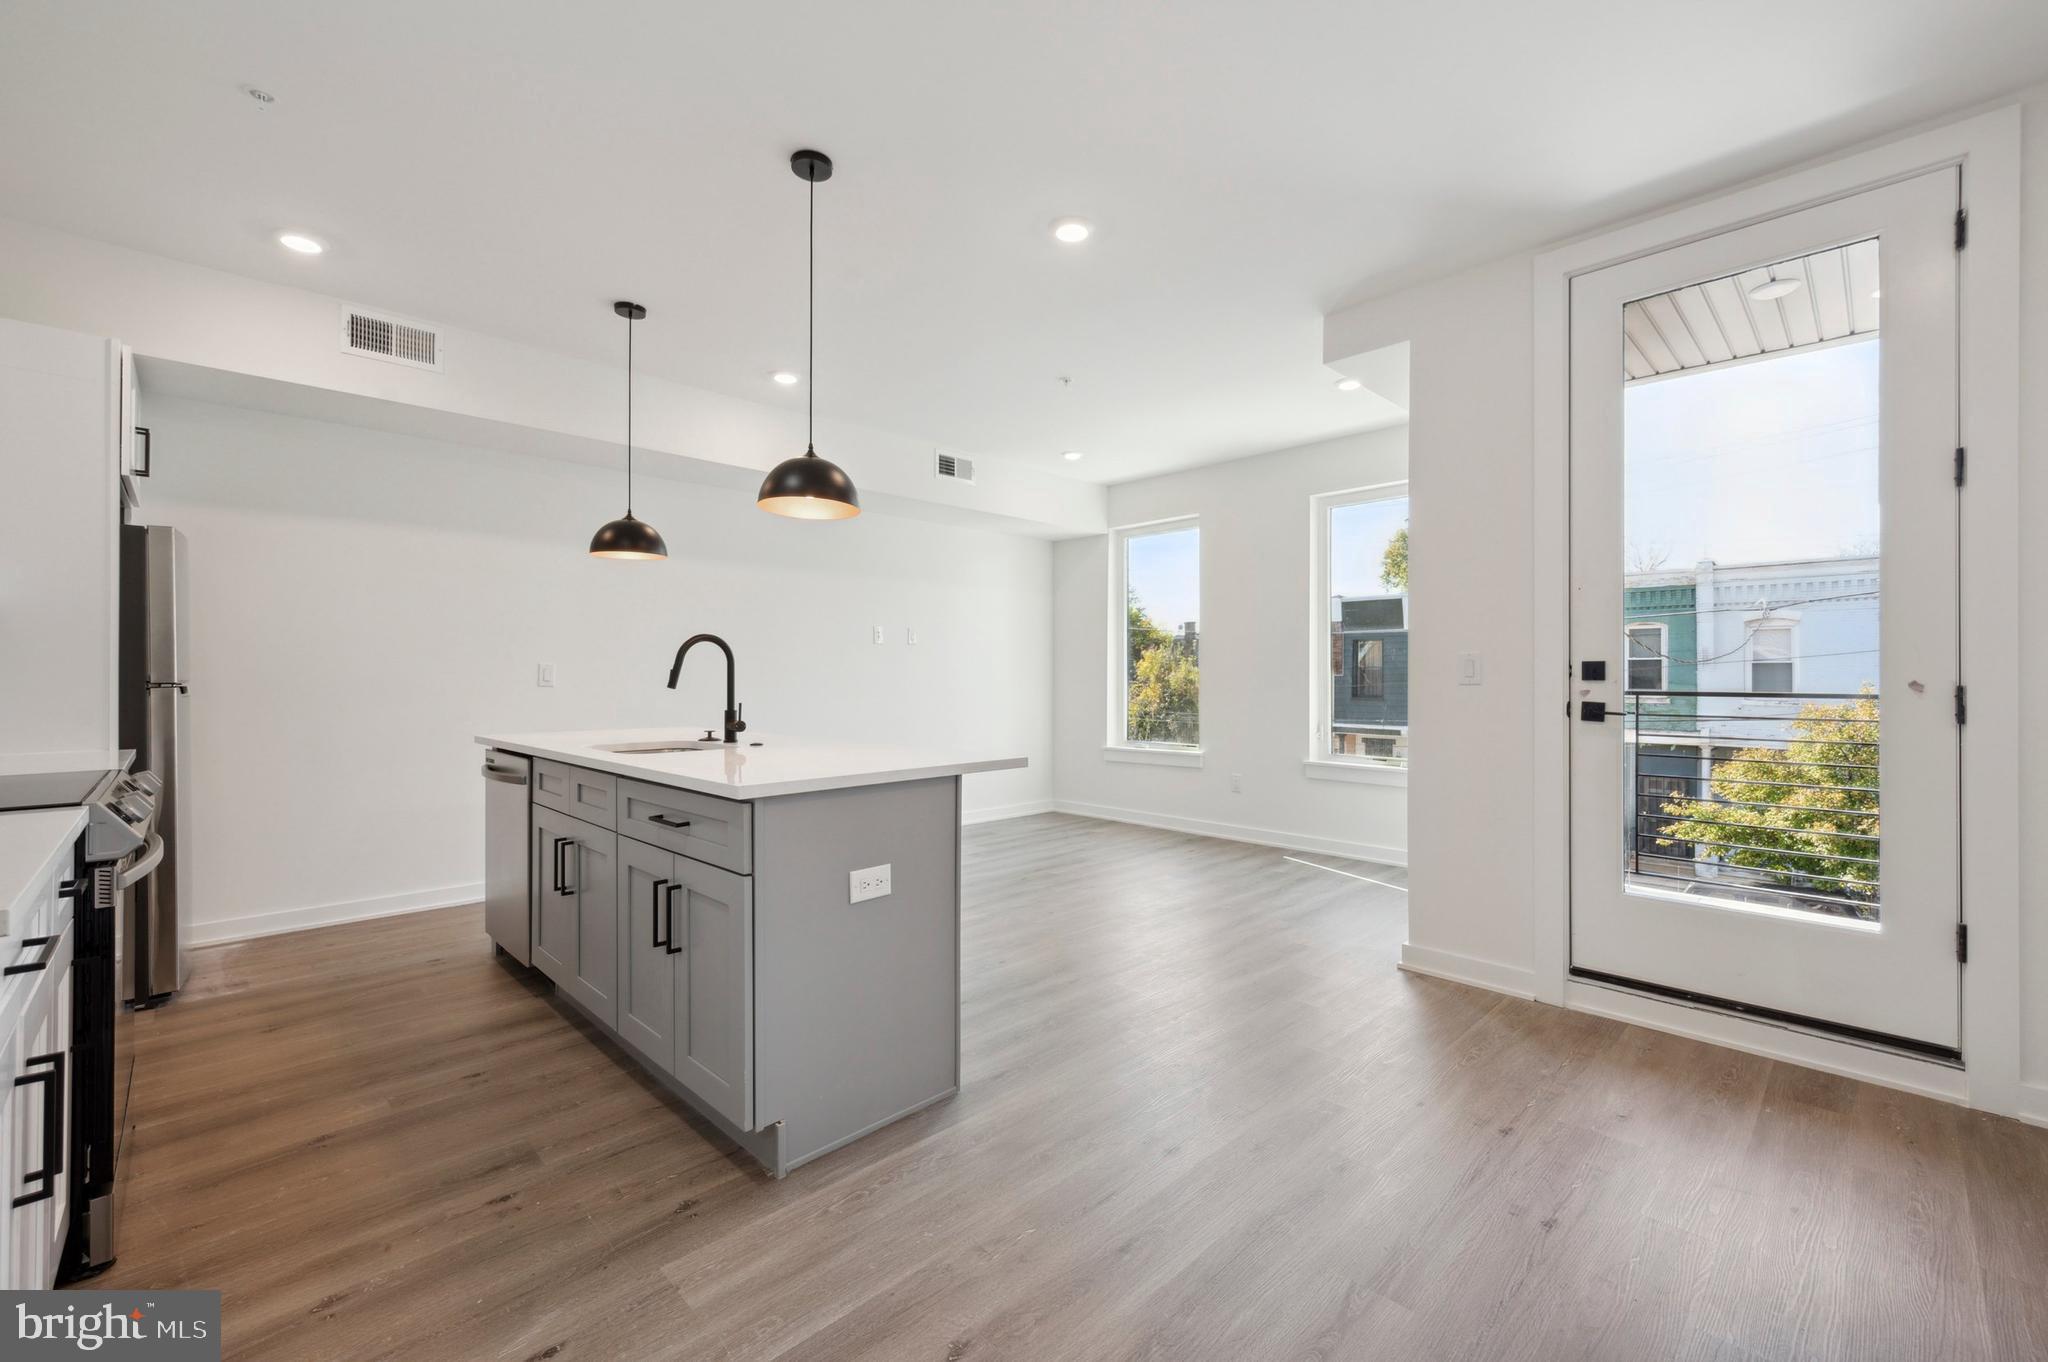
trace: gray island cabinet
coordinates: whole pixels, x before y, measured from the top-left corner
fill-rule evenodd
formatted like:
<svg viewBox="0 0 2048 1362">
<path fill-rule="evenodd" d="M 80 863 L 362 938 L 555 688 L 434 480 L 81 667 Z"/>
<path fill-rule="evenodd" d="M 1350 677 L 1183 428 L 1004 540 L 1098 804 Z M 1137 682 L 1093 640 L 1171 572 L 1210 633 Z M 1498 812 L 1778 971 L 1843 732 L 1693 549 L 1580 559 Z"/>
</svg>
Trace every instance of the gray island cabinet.
<svg viewBox="0 0 2048 1362">
<path fill-rule="evenodd" d="M 757 746 L 686 742 L 666 733 L 624 732 L 478 737 L 489 748 L 530 756 L 529 941 L 497 943 L 548 976 L 559 995 L 607 1032 L 666 1087 L 777 1175 L 954 1093 L 959 1085 L 959 842 L 961 777 L 972 772 L 1023 766 L 1023 759 L 766 741 Z M 886 890 L 855 901 L 857 875 L 887 874 Z"/>
</svg>

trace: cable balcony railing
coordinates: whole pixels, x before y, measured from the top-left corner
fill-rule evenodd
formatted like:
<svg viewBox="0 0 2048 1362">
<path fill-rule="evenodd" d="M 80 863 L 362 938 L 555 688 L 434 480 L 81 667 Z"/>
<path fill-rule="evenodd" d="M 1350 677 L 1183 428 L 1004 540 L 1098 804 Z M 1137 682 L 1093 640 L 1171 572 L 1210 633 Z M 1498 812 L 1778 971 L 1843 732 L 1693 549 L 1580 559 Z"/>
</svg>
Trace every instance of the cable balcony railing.
<svg viewBox="0 0 2048 1362">
<path fill-rule="evenodd" d="M 1629 878 L 1680 884 L 1682 891 L 1864 919 L 1878 917 L 1880 894 L 1880 704 L 1877 692 L 1631 691 L 1625 698 L 1631 796 L 1626 839 Z M 1745 707 L 1759 701 L 1784 703 L 1785 713 L 1761 713 Z"/>
</svg>

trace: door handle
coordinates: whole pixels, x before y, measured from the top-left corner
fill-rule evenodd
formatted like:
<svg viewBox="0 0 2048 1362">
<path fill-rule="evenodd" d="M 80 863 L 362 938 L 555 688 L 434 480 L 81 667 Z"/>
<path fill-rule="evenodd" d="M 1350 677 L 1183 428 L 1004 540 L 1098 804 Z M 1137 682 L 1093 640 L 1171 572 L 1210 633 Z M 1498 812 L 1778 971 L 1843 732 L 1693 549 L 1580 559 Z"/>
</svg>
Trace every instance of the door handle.
<svg viewBox="0 0 2048 1362">
<path fill-rule="evenodd" d="M 58 938 L 53 936 L 23 938 L 23 948 L 41 947 L 41 957 L 31 962 L 10 964 L 0 971 L 0 976 L 10 976 L 40 971 L 47 968 Z M 18 1078 L 17 1083 L 23 1081 Z"/>
<path fill-rule="evenodd" d="M 667 899 L 665 909 L 668 941 L 664 944 L 669 955 L 680 953 L 684 949 L 675 944 L 676 937 L 674 916 L 676 891 L 685 887 L 679 883 L 671 883 L 666 890 Z"/>
<path fill-rule="evenodd" d="M 669 879 L 663 878 L 654 881 L 651 887 L 650 902 L 650 912 L 652 931 L 651 947 L 660 948 L 667 944 L 662 938 L 662 919 L 664 915 L 664 906 L 662 900 L 662 888 L 670 884 Z"/>
<path fill-rule="evenodd" d="M 18 1208 L 54 1197 L 55 1178 L 63 1173 L 63 1109 L 62 1098 L 66 1055 L 61 1051 L 27 1058 L 28 1065 L 48 1065 L 41 1072 L 16 1076 L 13 1081 L 16 1088 L 38 1083 L 44 1086 L 42 1167 L 23 1174 L 23 1182 L 41 1181 L 42 1185 L 39 1191 L 12 1197 L 11 1206 Z"/>
<path fill-rule="evenodd" d="M 1604 701 L 1581 700 L 1579 718 L 1585 722 L 1602 722 L 1611 717 L 1615 717 L 1618 711 L 1610 712 Z"/>
</svg>

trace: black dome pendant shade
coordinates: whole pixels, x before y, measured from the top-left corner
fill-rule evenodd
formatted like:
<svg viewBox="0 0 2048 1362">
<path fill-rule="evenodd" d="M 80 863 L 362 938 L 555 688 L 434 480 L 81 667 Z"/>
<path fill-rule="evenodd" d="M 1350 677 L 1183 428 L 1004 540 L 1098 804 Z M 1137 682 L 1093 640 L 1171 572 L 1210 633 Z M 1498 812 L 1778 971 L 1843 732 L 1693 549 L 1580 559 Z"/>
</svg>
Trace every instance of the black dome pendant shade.
<svg viewBox="0 0 2048 1362">
<path fill-rule="evenodd" d="M 589 553 L 595 557 L 631 560 L 663 559 L 667 556 L 665 541 L 656 529 L 633 515 L 631 508 L 633 451 L 632 438 L 632 350 L 633 323 L 647 315 L 646 307 L 621 300 L 613 305 L 615 313 L 628 321 L 628 340 L 626 448 L 627 452 L 627 508 L 624 515 L 601 526 L 590 542 Z"/>
<path fill-rule="evenodd" d="M 757 505 L 764 510 L 790 518 L 820 520 L 848 519 L 861 513 L 854 482 L 839 466 L 817 454 L 814 445 L 815 370 L 815 185 L 832 175 L 832 160 L 822 152 L 802 149 L 791 156 L 791 170 L 809 185 L 809 311 L 807 337 L 807 448 L 804 454 L 783 461 L 768 473 L 757 495 Z"/>
</svg>

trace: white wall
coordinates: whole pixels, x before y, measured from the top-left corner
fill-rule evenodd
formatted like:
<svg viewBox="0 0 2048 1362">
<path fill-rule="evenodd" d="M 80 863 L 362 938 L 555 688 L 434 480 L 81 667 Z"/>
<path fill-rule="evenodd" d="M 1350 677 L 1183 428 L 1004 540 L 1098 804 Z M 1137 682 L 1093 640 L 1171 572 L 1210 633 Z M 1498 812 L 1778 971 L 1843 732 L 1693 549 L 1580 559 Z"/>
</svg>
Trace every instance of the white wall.
<svg viewBox="0 0 2048 1362">
<path fill-rule="evenodd" d="M 621 476 L 594 467 L 144 394 L 143 413 L 154 434 L 154 476 L 146 485 L 145 518 L 178 526 L 189 536 L 191 772 L 186 805 L 196 940 L 200 941 L 474 898 L 481 875 L 482 801 L 474 733 L 626 725 L 713 726 L 723 706 L 723 671 L 715 654 L 692 654 L 679 692 L 663 688 L 674 648 L 692 632 L 717 632 L 733 643 L 751 737 L 903 738 L 1026 754 L 1030 768 L 965 778 L 970 817 L 1049 800 L 1049 544 L 1020 535 L 872 514 L 841 524 L 798 523 L 760 514 L 746 493 L 642 476 L 634 509 L 664 532 L 672 557 L 658 564 L 593 561 L 584 551 L 591 531 L 621 508 Z M 555 688 L 535 686 L 540 661 L 556 664 Z"/>
<path fill-rule="evenodd" d="M 1054 791 L 1059 806 L 1072 811 L 1395 863 L 1407 860 L 1406 791 L 1399 785 L 1342 783 L 1308 778 L 1302 765 L 1309 752 L 1311 609 L 1310 499 L 1316 494 L 1399 480 L 1407 469 L 1407 431 L 1397 427 L 1111 487 L 1110 523 L 1125 526 L 1188 514 L 1201 518 L 1201 768 L 1137 765 L 1107 760 L 1102 751 L 1109 728 L 1110 535 L 1065 540 L 1054 547 Z M 1422 637 L 1422 594 L 1418 591 L 1416 637 Z M 1426 760 L 1418 729 L 1416 762 Z"/>
<path fill-rule="evenodd" d="M 1454 961 L 1454 973 L 1527 993 L 1535 956 L 1528 861 L 1535 834 L 1532 745 L 1537 721 L 1529 686 L 1535 646 L 1523 584 L 1533 562 L 1532 256 L 1519 255 L 1355 306 L 1327 319 L 1325 352 L 1331 360 L 1406 339 L 1412 346 L 1410 439 L 1415 627 L 1412 640 L 1411 714 L 1419 752 L 1426 733 L 1439 759 L 1416 762 L 1410 784 L 1409 959 Z M 2048 860 L 2032 849 L 2048 826 L 2048 710 L 2032 702 L 2048 672 L 2048 540 L 2028 532 L 2021 555 L 2021 828 L 2032 852 L 2022 859 L 2023 1113 L 2048 1123 Z M 2048 349 L 2048 91 L 2024 101 L 2021 309 L 2020 520 L 2029 528 L 2048 521 Z M 1487 684 L 1475 690 L 1455 685 L 1454 655 L 1474 648 L 1487 652 Z"/>
<path fill-rule="evenodd" d="M 621 428 L 623 373 L 616 359 L 594 362 L 441 325 L 444 368 L 434 373 L 347 353 L 339 345 L 342 300 L 307 290 L 270 284 L 0 217 L 0 315 L 122 340 L 141 356 L 198 370 L 257 377 L 304 406 L 382 405 L 410 412 L 421 435 L 482 420 L 503 426 L 506 448 L 614 462 Z M 880 509 L 891 501 L 963 517 L 989 517 L 1050 535 L 1101 529 L 1101 488 L 1002 459 L 981 459 L 975 485 L 939 481 L 932 473 L 933 444 L 924 439 L 836 420 L 827 409 L 818 423 L 818 449 L 854 472 L 866 501 Z M 793 395 L 781 405 L 741 400 L 642 373 L 636 379 L 636 436 L 651 466 L 730 485 L 757 485 L 759 474 L 803 447 L 803 410 Z M 655 325 L 690 324 L 651 297 Z"/>
</svg>

